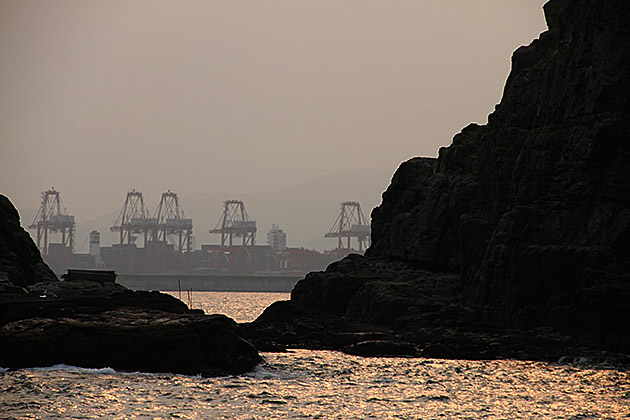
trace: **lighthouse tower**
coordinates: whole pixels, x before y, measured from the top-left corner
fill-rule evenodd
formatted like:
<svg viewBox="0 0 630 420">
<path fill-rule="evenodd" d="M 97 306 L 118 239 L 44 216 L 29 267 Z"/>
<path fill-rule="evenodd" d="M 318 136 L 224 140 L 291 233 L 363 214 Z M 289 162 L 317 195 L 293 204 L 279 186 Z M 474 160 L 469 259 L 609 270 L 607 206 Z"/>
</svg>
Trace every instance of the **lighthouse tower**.
<svg viewBox="0 0 630 420">
<path fill-rule="evenodd" d="M 96 268 L 104 268 L 104 263 L 101 257 L 100 248 L 100 234 L 97 230 L 90 231 L 89 241 L 90 239 L 89 248 L 89 254 L 94 257 Z"/>
</svg>

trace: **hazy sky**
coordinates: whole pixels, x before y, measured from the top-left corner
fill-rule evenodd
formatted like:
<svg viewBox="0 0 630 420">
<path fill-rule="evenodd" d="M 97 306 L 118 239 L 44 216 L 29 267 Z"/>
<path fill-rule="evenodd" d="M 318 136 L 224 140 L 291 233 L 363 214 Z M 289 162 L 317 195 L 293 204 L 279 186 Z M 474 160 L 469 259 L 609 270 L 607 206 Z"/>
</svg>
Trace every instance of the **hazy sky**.
<svg viewBox="0 0 630 420">
<path fill-rule="evenodd" d="M 60 191 L 69 211 L 83 221 L 120 208 L 128 189 L 142 190 L 149 205 L 155 207 L 161 193 L 169 188 L 183 196 L 197 192 L 268 192 L 332 172 L 365 168 L 391 168 L 392 173 L 401 161 L 417 155 L 432 156 L 469 122 L 483 123 L 501 96 L 513 50 L 537 37 L 545 28 L 541 0 L 525 0 L 293 1 L 128 1 L 50 1 L 0 0 L 0 188 L 19 208 L 38 208 L 41 192 L 53 186 Z"/>
</svg>

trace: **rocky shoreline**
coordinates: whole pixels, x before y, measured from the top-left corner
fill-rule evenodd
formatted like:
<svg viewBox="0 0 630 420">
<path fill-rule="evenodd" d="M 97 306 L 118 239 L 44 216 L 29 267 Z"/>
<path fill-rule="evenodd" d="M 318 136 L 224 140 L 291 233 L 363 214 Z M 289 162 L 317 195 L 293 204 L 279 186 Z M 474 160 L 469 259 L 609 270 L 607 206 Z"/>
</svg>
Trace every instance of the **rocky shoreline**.
<svg viewBox="0 0 630 420">
<path fill-rule="evenodd" d="M 549 29 L 530 45 L 516 50 L 502 100 L 484 125 L 471 124 L 454 137 L 452 145 L 441 149 L 438 158 L 414 158 L 400 165 L 380 205 L 372 213 L 372 244 L 364 257 L 352 256 L 320 273 L 311 273 L 294 288 L 290 301 L 274 304 L 244 329 L 260 348 L 306 347 L 336 349 L 363 355 L 400 355 L 457 358 L 511 358 L 554 361 L 587 354 L 607 359 L 630 353 L 630 142 L 630 3 L 622 0 L 551 0 L 543 7 Z"/>
<path fill-rule="evenodd" d="M 418 357 L 475 360 L 508 359 L 571 363 L 575 361 L 614 365 L 619 368 L 630 367 L 630 356 L 544 325 L 522 327 L 489 325 L 483 321 L 478 308 L 466 305 L 462 300 L 460 276 L 447 273 L 436 273 L 414 268 L 400 262 L 384 261 L 358 255 L 351 255 L 345 259 L 330 266 L 325 272 L 309 274 L 294 290 L 290 301 L 276 302 L 266 309 L 260 317 L 253 322 L 240 325 L 246 335 L 261 351 L 283 351 L 293 348 L 335 350 L 358 356 L 403 357 Z"/>
</svg>

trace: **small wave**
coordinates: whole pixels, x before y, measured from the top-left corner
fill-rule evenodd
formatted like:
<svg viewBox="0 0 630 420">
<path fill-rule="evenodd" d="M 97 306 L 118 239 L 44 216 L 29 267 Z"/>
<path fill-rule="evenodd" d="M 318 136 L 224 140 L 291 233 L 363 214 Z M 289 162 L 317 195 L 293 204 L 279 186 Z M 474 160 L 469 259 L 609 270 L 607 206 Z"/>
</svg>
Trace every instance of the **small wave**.
<svg viewBox="0 0 630 420">
<path fill-rule="evenodd" d="M 262 391 L 262 392 L 258 394 L 255 394 L 251 393 L 246 395 L 247 398 L 256 399 L 261 399 L 265 398 L 272 397 L 275 395 L 267 391 Z"/>
<path fill-rule="evenodd" d="M 107 367 L 103 368 L 86 368 L 63 364 L 57 364 L 52 366 L 46 367 L 35 367 L 30 370 L 43 371 L 63 371 L 75 373 L 96 374 L 114 374 L 119 373 L 112 368 Z"/>
<path fill-rule="evenodd" d="M 281 369 L 271 366 L 257 365 L 253 370 L 240 376 L 247 378 L 251 378 L 257 380 L 293 380 L 301 378 L 305 375 L 298 373 L 289 370 Z"/>
<path fill-rule="evenodd" d="M 279 375 L 277 373 L 269 370 L 259 365 L 256 365 L 253 370 L 244 374 L 243 376 L 258 379 L 270 379 L 275 378 Z"/>
<path fill-rule="evenodd" d="M 287 404 L 287 402 L 282 400 L 276 400 L 264 399 L 260 402 L 268 404 L 283 405 Z"/>
<path fill-rule="evenodd" d="M 431 402 L 431 401 L 436 402 L 448 402 L 452 399 L 448 396 L 444 395 L 435 395 L 433 396 L 423 395 L 415 398 L 416 401 Z M 410 399 L 411 402 L 414 399 Z"/>
<path fill-rule="evenodd" d="M 111 375 L 113 374 L 121 376 L 144 376 L 155 377 L 159 379 L 169 379 L 173 377 L 178 377 L 198 379 L 202 378 L 201 373 L 197 374 L 189 375 L 177 373 L 164 372 L 118 371 L 110 367 L 96 368 L 87 368 L 64 364 L 56 364 L 48 367 L 28 367 L 16 369 L 14 368 L 0 368 L 0 373 L 15 370 L 50 371 L 61 371 L 65 372 L 86 374 L 103 375 Z"/>
</svg>

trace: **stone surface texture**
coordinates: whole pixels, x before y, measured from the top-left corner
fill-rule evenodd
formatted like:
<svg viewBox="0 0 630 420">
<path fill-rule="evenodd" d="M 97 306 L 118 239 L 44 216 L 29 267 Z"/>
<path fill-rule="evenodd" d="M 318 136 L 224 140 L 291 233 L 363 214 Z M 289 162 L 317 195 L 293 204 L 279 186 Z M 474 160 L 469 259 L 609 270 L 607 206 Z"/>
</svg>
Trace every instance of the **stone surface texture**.
<svg viewBox="0 0 630 420">
<path fill-rule="evenodd" d="M 380 325 L 391 329 L 398 341 L 416 343 L 418 351 L 456 357 L 486 357 L 497 356 L 542 358 L 555 355 L 572 346 L 585 346 L 630 354 L 630 2 L 623 0 L 551 0 L 543 7 L 549 29 L 528 46 L 516 49 L 502 99 L 484 126 L 471 124 L 454 137 L 451 146 L 440 149 L 438 158 L 414 158 L 400 165 L 379 206 L 372 211 L 372 245 L 363 258 L 355 257 L 329 267 L 324 273 L 311 273 L 293 289 L 291 309 L 336 316 L 344 326 Z M 353 346 L 353 351 L 368 353 L 386 348 L 381 340 L 371 340 L 374 345 Z M 254 335 L 265 319 L 265 314 L 249 327 Z M 511 337 L 522 349 L 512 348 L 504 337 Z M 394 355 L 406 347 L 400 344 L 391 348 Z"/>
<path fill-rule="evenodd" d="M 402 259 L 423 267 L 433 267 L 457 273 L 462 277 L 463 299 L 483 310 L 483 319 L 494 325 L 530 326 L 544 324 L 590 336 L 615 348 L 617 337 L 624 336 L 626 351 L 630 316 L 630 157 L 630 3 L 623 1 L 575 1 L 551 0 L 544 8 L 549 29 L 529 46 L 519 48 L 514 54 L 503 98 L 485 126 L 470 125 L 454 138 L 452 146 L 441 149 L 438 160 L 414 159 L 402 165 L 373 215 L 373 246 L 368 255 Z"/>
</svg>

